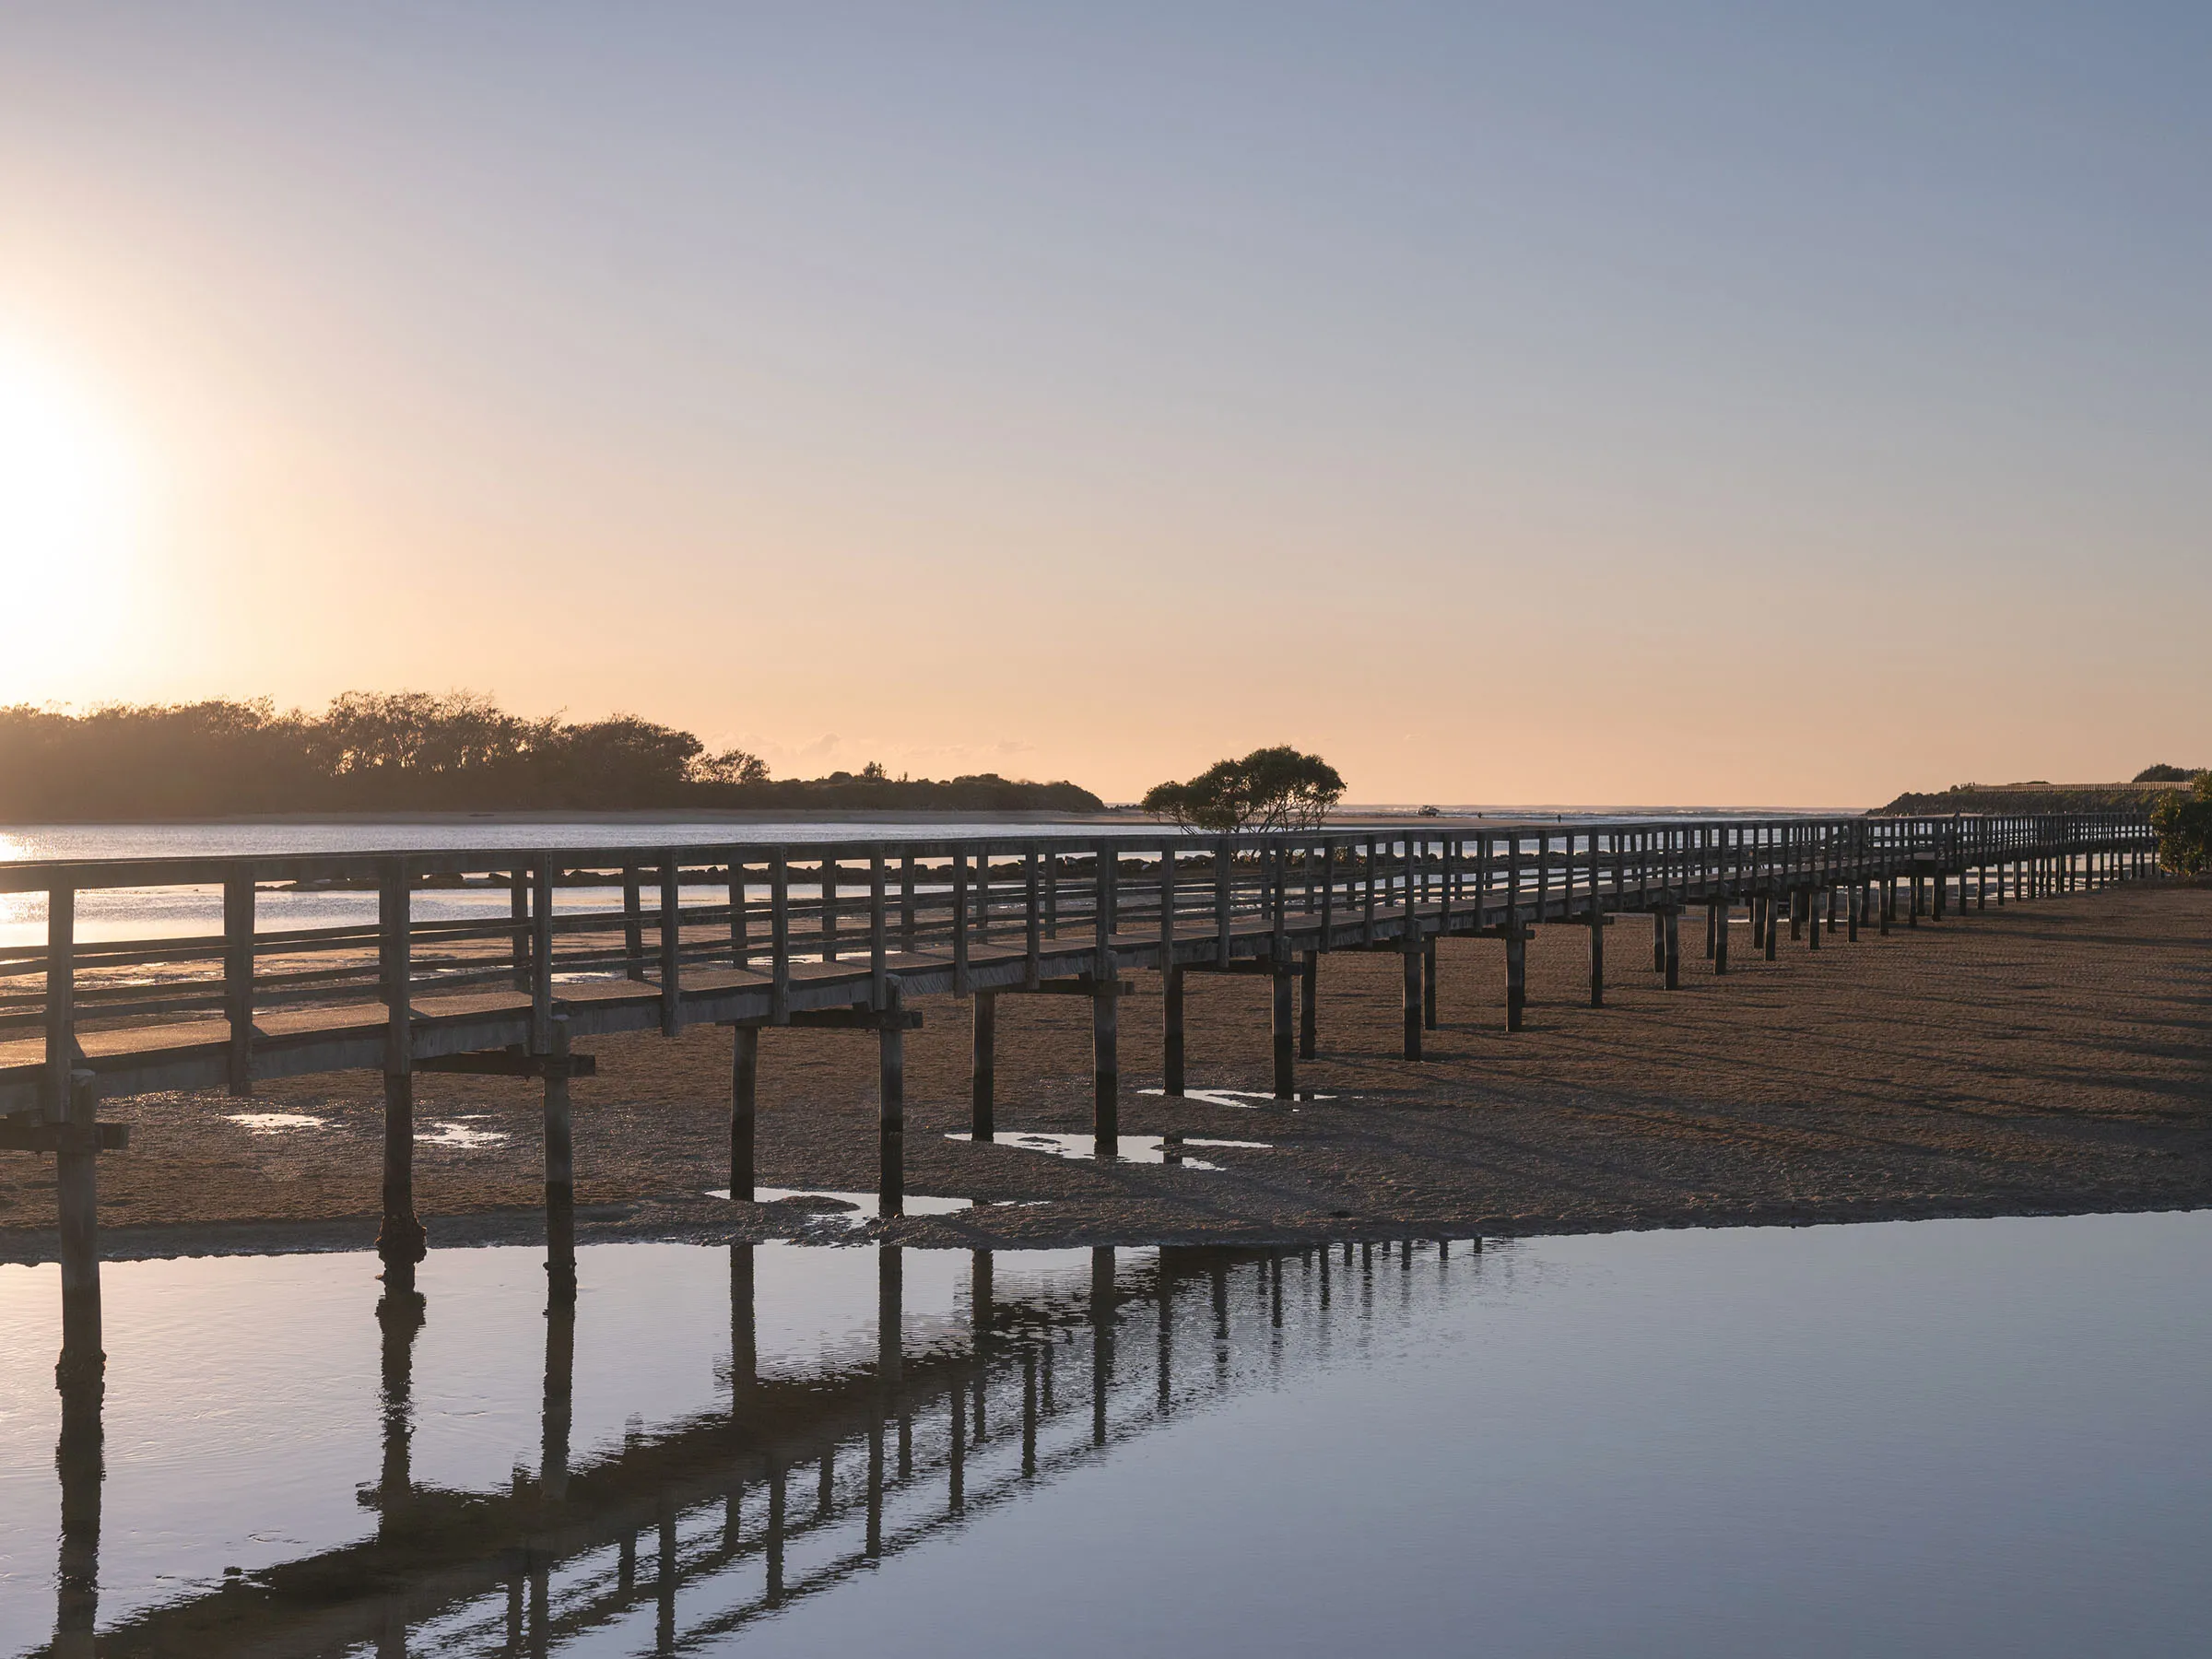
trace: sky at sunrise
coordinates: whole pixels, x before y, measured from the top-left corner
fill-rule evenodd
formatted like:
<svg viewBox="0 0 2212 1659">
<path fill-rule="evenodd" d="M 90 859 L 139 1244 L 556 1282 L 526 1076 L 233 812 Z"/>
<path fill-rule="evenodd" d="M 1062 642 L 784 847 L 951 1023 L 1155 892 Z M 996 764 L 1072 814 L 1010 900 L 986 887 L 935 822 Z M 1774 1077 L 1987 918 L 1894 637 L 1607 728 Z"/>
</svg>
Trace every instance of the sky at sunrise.
<svg viewBox="0 0 2212 1659">
<path fill-rule="evenodd" d="M 781 777 L 856 767 L 1076 779 L 1113 800 L 1265 742 L 1323 752 L 1362 802 L 1864 805 L 1964 780 L 2107 781 L 2157 760 L 2212 765 L 2212 7 L 2121 4 L 796 6 L 14 4 L 0 16 L 0 704 L 259 696 L 312 706 L 344 689 L 474 688 L 523 713 L 629 712 L 759 751 Z"/>
</svg>

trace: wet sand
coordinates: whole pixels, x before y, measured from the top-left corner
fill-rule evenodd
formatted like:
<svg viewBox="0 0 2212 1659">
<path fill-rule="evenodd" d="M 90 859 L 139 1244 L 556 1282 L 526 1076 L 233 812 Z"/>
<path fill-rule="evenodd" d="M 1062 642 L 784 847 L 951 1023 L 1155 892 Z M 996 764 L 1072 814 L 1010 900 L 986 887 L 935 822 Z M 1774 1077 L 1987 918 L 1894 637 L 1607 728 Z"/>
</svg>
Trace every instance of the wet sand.
<svg viewBox="0 0 2212 1659">
<path fill-rule="evenodd" d="M 911 1243 L 1253 1242 L 1336 1237 L 1506 1235 L 1658 1227 L 2196 1207 L 2212 1193 L 2212 890 L 2167 886 L 2076 895 L 1810 950 L 1786 939 L 1775 964 L 1754 956 L 1739 925 L 1728 978 L 1712 976 L 1700 926 L 1686 926 L 1683 989 L 1660 990 L 1641 918 L 1609 930 L 1607 1007 L 1587 1007 L 1585 932 L 1553 927 L 1531 945 L 1527 1029 L 1503 1032 L 1501 945 L 1453 941 L 1441 949 L 1440 1029 L 1421 1064 L 1397 1058 L 1399 961 L 1389 955 L 1327 957 L 1322 964 L 1321 1057 L 1300 1066 L 1300 1088 L 1333 1097 L 1286 1108 L 1162 1100 L 1158 1089 L 1158 981 L 1145 974 L 1122 1011 L 1124 1133 L 1267 1143 L 1268 1149 L 1192 1148 L 1219 1171 L 1080 1161 L 944 1138 L 968 1127 L 967 1007 L 930 998 L 908 1043 L 908 1191 L 977 1199 L 973 1210 L 896 1221 L 891 1235 Z M 359 1074 L 262 1085 L 252 1100 L 174 1094 L 107 1103 L 102 1115 L 135 1124 L 132 1148 L 100 1161 L 102 1250 L 111 1256 L 364 1245 L 376 1230 L 381 1083 Z M 599 1041 L 600 1076 L 575 1084 L 579 1237 L 848 1237 L 841 1225 L 776 1205 L 735 1206 L 702 1194 L 726 1183 L 727 1031 Z M 534 1084 L 426 1075 L 418 1081 L 418 1198 L 434 1246 L 538 1236 L 538 1103 Z M 865 1192 L 875 1184 L 874 1039 L 866 1034 L 770 1030 L 762 1041 L 758 1179 L 764 1187 Z M 1088 1131 L 1089 1013 L 1077 998 L 1000 998 L 999 1133 Z M 1270 1055 L 1265 981 L 1193 974 L 1188 981 L 1189 1086 L 1265 1091 Z M 0 1152 L 0 1259 L 46 1259 L 53 1248 L 53 1160 Z M 232 1113 L 319 1117 L 322 1126 L 255 1134 Z"/>
</svg>

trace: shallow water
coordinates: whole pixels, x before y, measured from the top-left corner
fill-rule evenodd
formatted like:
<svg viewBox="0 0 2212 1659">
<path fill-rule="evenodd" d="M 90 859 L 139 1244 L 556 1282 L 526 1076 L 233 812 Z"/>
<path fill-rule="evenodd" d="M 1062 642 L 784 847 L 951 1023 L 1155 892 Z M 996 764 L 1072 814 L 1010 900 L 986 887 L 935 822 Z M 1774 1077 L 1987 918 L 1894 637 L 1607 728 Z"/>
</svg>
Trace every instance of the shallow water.
<svg viewBox="0 0 2212 1659">
<path fill-rule="evenodd" d="M 2212 1523 L 2211 1215 L 2198 1214 L 1610 1235 L 1267 1257 L 1205 1252 L 897 1252 L 895 1280 L 873 1247 L 605 1245 L 582 1250 L 574 1322 L 549 1317 L 540 1255 L 522 1248 L 435 1253 L 422 1269 L 423 1321 L 378 1318 L 372 1260 L 354 1254 L 111 1265 L 103 1482 L 88 1482 L 82 1444 L 64 1459 L 79 1551 L 95 1497 L 102 1652 L 220 1651 L 252 1634 L 270 1653 L 935 1654 L 1401 1652 L 1519 1654 L 2174 1653 L 2200 1646 Z M 40 1651 L 56 1629 L 56 1288 L 53 1269 L 0 1268 L 0 1652 Z"/>
</svg>

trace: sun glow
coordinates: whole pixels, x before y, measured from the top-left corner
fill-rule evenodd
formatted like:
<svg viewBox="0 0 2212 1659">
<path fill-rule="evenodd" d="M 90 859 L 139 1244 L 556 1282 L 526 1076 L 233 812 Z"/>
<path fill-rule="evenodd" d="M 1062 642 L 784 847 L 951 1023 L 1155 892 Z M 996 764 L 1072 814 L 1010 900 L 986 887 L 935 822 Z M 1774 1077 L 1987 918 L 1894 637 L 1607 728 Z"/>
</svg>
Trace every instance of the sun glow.
<svg viewBox="0 0 2212 1659">
<path fill-rule="evenodd" d="M 59 363 L 18 342 L 0 336 L 0 617 L 6 618 L 0 652 L 7 657 L 6 688 L 18 695 L 35 691 L 24 683 L 24 668 L 52 671 L 71 654 L 99 654 L 99 637 L 108 632 L 124 596 L 142 503 L 142 482 L 135 456 L 111 416 Z"/>
</svg>

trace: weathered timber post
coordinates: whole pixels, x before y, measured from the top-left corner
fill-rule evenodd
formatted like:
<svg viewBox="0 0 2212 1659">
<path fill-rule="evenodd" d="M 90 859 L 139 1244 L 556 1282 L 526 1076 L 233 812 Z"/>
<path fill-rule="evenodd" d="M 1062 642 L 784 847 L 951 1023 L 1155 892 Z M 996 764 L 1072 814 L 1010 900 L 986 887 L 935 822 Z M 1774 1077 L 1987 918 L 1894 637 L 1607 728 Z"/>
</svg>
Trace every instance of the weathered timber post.
<svg viewBox="0 0 2212 1659">
<path fill-rule="evenodd" d="M 994 1140 L 994 1092 L 995 991 L 977 990 L 971 997 L 971 1138 L 978 1143 Z"/>
<path fill-rule="evenodd" d="M 1785 896 L 1779 890 L 1771 887 L 1764 904 L 1763 947 L 1766 960 L 1772 961 L 1777 959 L 1780 931 L 1780 911 Z"/>
<path fill-rule="evenodd" d="M 630 981 L 642 981 L 646 978 L 643 962 L 641 898 L 640 870 L 635 863 L 625 863 L 620 869 L 624 925 L 625 974 Z"/>
<path fill-rule="evenodd" d="M 750 1202 L 754 1197 L 756 1183 L 755 1145 L 759 1042 L 759 1028 L 754 1024 L 733 1025 L 733 1042 L 729 1136 L 731 1195 L 734 1201 Z"/>
<path fill-rule="evenodd" d="M 1522 1030 L 1526 999 L 1526 934 L 1517 917 L 1509 917 L 1505 936 L 1506 992 L 1506 1029 L 1510 1033 Z"/>
<path fill-rule="evenodd" d="M 780 844 L 771 849 L 770 865 L 771 888 L 771 1022 L 780 1026 L 790 1023 L 791 957 L 789 877 L 788 850 Z"/>
<path fill-rule="evenodd" d="M 415 1212 L 412 1183 L 413 1117 L 410 991 L 410 875 L 404 858 L 387 862 L 380 884 L 380 982 L 387 1016 L 383 1062 L 384 1104 L 382 1221 L 376 1247 L 385 1265 L 384 1280 L 394 1292 L 412 1292 L 415 1266 L 427 1253 L 427 1234 Z"/>
<path fill-rule="evenodd" d="M 1271 967 L 1273 1064 L 1273 1098 L 1281 1102 L 1295 1099 L 1295 1062 L 1296 1038 L 1293 1016 L 1293 983 L 1296 976 L 1287 963 L 1277 963 Z"/>
<path fill-rule="evenodd" d="M 229 1033 L 227 1087 L 231 1097 L 243 1098 L 251 1094 L 253 1050 L 253 988 L 254 971 L 255 886 L 250 869 L 227 877 L 223 891 L 224 934 L 224 1012 Z M 514 945 L 518 954 L 524 947 L 519 935 Z"/>
<path fill-rule="evenodd" d="M 1653 912 L 1653 971 L 1664 974 L 1666 967 L 1666 912 L 1663 905 Z"/>
<path fill-rule="evenodd" d="M 1864 887 L 1855 884 L 1846 888 L 1844 903 L 1848 942 L 1854 943 L 1858 941 L 1862 912 L 1864 908 Z"/>
<path fill-rule="evenodd" d="M 895 980 L 888 985 L 878 1020 L 879 1164 L 879 1214 L 887 1218 L 903 1214 L 903 1042 L 905 1025 L 900 984 Z"/>
<path fill-rule="evenodd" d="M 1806 889 L 1805 899 L 1809 948 L 1816 951 L 1821 948 L 1823 927 L 1824 895 L 1818 888 Z"/>
<path fill-rule="evenodd" d="M 1587 918 L 1589 930 L 1589 985 L 1590 1006 L 1594 1008 L 1604 1007 L 1606 917 L 1599 901 L 1594 871 Z"/>
<path fill-rule="evenodd" d="M 1310 950 L 1302 954 L 1300 979 L 1300 1030 L 1299 1051 L 1301 1059 L 1311 1060 L 1317 1056 L 1318 952 Z"/>
<path fill-rule="evenodd" d="M 1671 991 L 1678 989 L 1680 981 L 1680 946 L 1678 922 L 1680 908 L 1679 902 L 1670 902 L 1662 914 L 1664 973 L 1665 989 Z"/>
<path fill-rule="evenodd" d="M 1439 939 L 1436 935 L 1429 935 L 1424 940 L 1422 949 L 1423 993 L 1422 997 L 1423 1023 L 1425 1030 L 1433 1031 L 1439 1029 L 1437 971 Z"/>
<path fill-rule="evenodd" d="M 1710 900 L 1706 904 L 1705 955 L 1708 960 L 1716 959 L 1720 917 L 1715 903 Z"/>
<path fill-rule="evenodd" d="M 1799 942 L 1803 936 L 1805 913 L 1810 909 L 1810 891 L 1806 888 L 1793 888 L 1788 894 L 1789 936 L 1792 942 Z"/>
<path fill-rule="evenodd" d="M 1401 955 L 1403 1057 L 1410 1062 L 1422 1059 L 1422 958 L 1419 923 L 1412 901 L 1410 867 L 1407 873 L 1408 890 L 1399 949 Z"/>
<path fill-rule="evenodd" d="M 573 1297 L 576 1288 L 573 1235 L 573 1145 L 570 1075 L 571 1038 L 568 1019 L 563 1016 L 553 1020 L 550 1051 L 543 1079 L 544 1183 L 547 1223 L 547 1270 L 554 1294 Z"/>
<path fill-rule="evenodd" d="M 1712 960 L 1716 978 L 1727 973 L 1732 906 L 1725 898 L 1713 900 L 1709 907 L 1710 929 L 1712 939 Z"/>
<path fill-rule="evenodd" d="M 1877 899 L 1876 906 L 1878 920 L 1877 934 L 1884 936 L 1888 935 L 1895 909 L 1895 885 L 1893 877 L 1885 875 L 1877 884 Z"/>
<path fill-rule="evenodd" d="M 1169 1097 L 1181 1098 L 1185 1089 L 1184 969 L 1171 966 L 1163 975 L 1163 1093 Z"/>
<path fill-rule="evenodd" d="M 76 1389 L 98 1390 L 105 1375 L 97 1229 L 97 1080 L 89 1071 L 76 1070 L 69 1076 L 61 1144 L 55 1160 L 64 1336 L 55 1371 L 56 1384 L 65 1394 Z"/>
<path fill-rule="evenodd" d="M 1112 950 L 1110 932 L 1113 904 L 1114 853 L 1102 842 L 1097 850 L 1094 891 L 1094 942 L 1092 984 L 1094 1100 L 1094 1155 L 1101 1159 L 1118 1157 L 1118 973 Z M 1225 937 L 1222 960 L 1227 960 Z"/>
<path fill-rule="evenodd" d="M 659 920 L 659 967 L 661 999 L 661 1028 L 663 1036 L 673 1037 L 681 1032 L 680 932 L 681 916 L 679 870 L 672 851 L 664 854 L 659 865 L 660 912 Z"/>
</svg>

